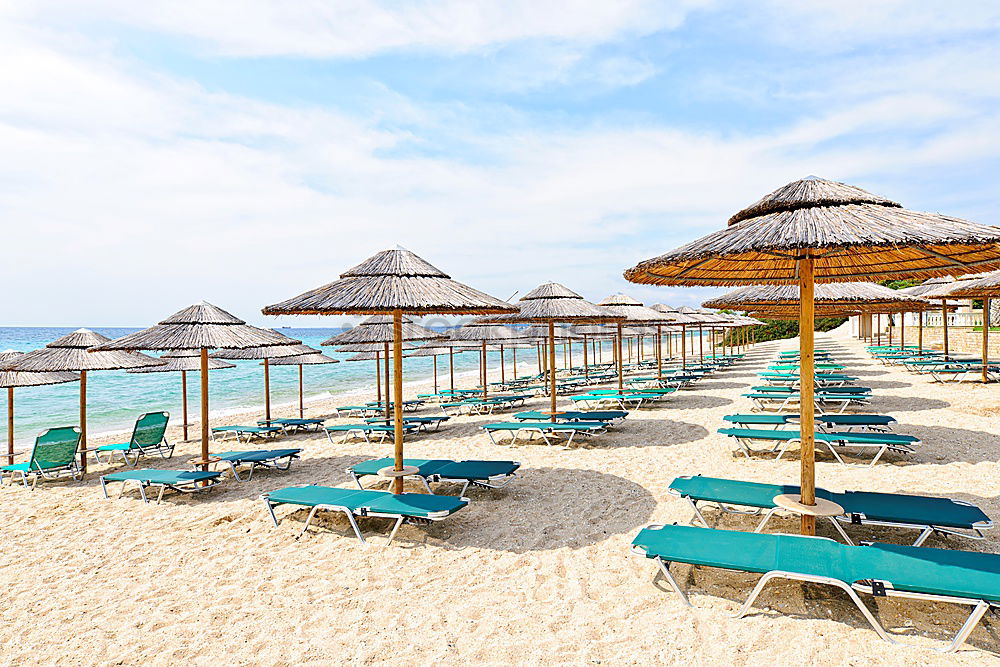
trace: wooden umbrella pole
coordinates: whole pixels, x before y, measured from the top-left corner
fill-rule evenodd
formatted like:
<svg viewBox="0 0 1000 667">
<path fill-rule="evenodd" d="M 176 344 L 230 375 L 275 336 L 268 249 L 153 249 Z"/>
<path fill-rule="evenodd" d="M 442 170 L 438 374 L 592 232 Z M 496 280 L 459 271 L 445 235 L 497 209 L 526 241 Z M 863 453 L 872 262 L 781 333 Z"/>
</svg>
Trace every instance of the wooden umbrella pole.
<svg viewBox="0 0 1000 667">
<path fill-rule="evenodd" d="M 516 356 L 517 352 L 517 346 L 515 345 L 512 349 L 512 371 L 515 380 L 518 376 L 517 369 L 517 360 Z"/>
<path fill-rule="evenodd" d="M 900 314 L 900 348 L 905 351 L 906 346 L 905 335 L 905 322 L 906 312 Z"/>
<path fill-rule="evenodd" d="M 662 325 L 657 323 L 656 348 L 657 376 L 659 382 L 662 377 Z"/>
<path fill-rule="evenodd" d="M 7 449 L 7 465 L 13 465 L 14 461 L 14 387 L 7 387 L 7 434 L 8 438 Z"/>
<path fill-rule="evenodd" d="M 376 351 L 376 403 L 381 402 L 382 398 L 381 381 L 381 371 L 380 352 Z"/>
<path fill-rule="evenodd" d="M 82 473 L 86 473 L 87 465 L 87 434 L 86 411 L 86 393 L 87 371 L 80 371 L 79 410 L 79 415 L 81 434 L 80 446 L 81 460 L 80 465 Z"/>
<path fill-rule="evenodd" d="M 482 387 L 482 393 L 484 399 L 488 398 L 487 376 L 486 367 L 486 343 L 484 339 L 481 344 L 480 365 L 480 375 Z"/>
<path fill-rule="evenodd" d="M 500 347 L 500 362 L 501 386 L 505 385 L 505 365 L 504 350 L 504 346 L 501 342 Z"/>
<path fill-rule="evenodd" d="M 990 298 L 983 298 L 982 347 L 982 381 L 984 384 L 988 382 L 988 352 L 989 330 L 989 318 Z"/>
<path fill-rule="evenodd" d="M 554 420 L 557 413 L 556 400 L 557 384 L 556 380 L 555 363 L 554 328 L 554 320 L 548 320 L 549 362 L 550 384 L 550 414 Z"/>
<path fill-rule="evenodd" d="M 801 457 L 800 470 L 801 503 L 808 506 L 816 504 L 815 489 L 815 466 L 814 443 L 815 416 L 814 391 L 814 259 L 808 256 L 798 261 L 800 304 L 800 436 Z M 806 535 L 815 535 L 815 516 L 801 515 L 801 534 Z"/>
<path fill-rule="evenodd" d="M 389 362 L 389 357 L 390 353 L 389 346 L 389 342 L 384 342 L 384 355 L 385 360 L 384 369 L 384 396 L 385 408 L 384 412 L 386 420 L 390 419 L 390 402 L 391 404 L 390 395 Z"/>
<path fill-rule="evenodd" d="M 403 410 L 402 339 L 402 311 L 397 309 L 393 311 L 393 373 L 394 377 L 393 390 L 394 401 L 393 410 L 394 434 L 394 470 L 403 471 L 403 421 L 402 414 Z M 403 490 L 403 479 L 400 475 L 393 479 L 393 489 L 395 494 L 401 494 Z"/>
<path fill-rule="evenodd" d="M 943 334 L 944 360 L 949 362 L 949 345 L 948 322 L 947 304 L 946 299 L 942 299 Z"/>
<path fill-rule="evenodd" d="M 201 458 L 202 462 L 201 467 L 204 471 L 208 471 L 209 445 L 209 387 L 208 372 L 209 364 L 207 348 L 201 348 L 200 353 L 201 419 Z"/>
<path fill-rule="evenodd" d="M 437 359 L 437 355 L 433 355 L 432 358 L 433 367 L 433 371 L 434 393 L 437 394 L 438 392 L 438 374 Z"/>
<path fill-rule="evenodd" d="M 304 418 L 304 393 L 303 370 L 303 364 L 298 364 L 299 397 L 299 411 L 300 419 Z"/>
<path fill-rule="evenodd" d="M 888 335 L 888 344 L 891 349 L 893 342 L 893 316 L 890 312 L 888 315 L 887 313 Z"/>
<path fill-rule="evenodd" d="M 623 373 L 622 350 L 622 322 L 617 322 L 617 334 L 616 339 L 618 358 L 618 388 L 620 392 L 623 390 Z"/>
<path fill-rule="evenodd" d="M 918 354 L 922 354 L 923 338 L 923 323 L 926 310 L 922 309 L 918 313 L 919 317 L 918 322 Z"/>
<path fill-rule="evenodd" d="M 698 325 L 699 347 L 699 363 L 703 365 L 704 364 L 703 333 L 703 329 L 701 324 Z"/>
<path fill-rule="evenodd" d="M 681 328 L 681 334 L 682 338 L 681 342 L 682 364 L 682 369 L 686 369 L 686 345 L 685 341 L 686 337 L 686 325 L 682 323 Z"/>
<path fill-rule="evenodd" d="M 585 334 L 583 337 L 583 358 L 584 374 L 586 379 L 589 379 L 588 349 L 587 344 L 587 338 Z"/>
<path fill-rule="evenodd" d="M 188 410 L 188 400 L 186 371 L 182 371 L 182 392 L 183 436 L 184 441 L 186 442 L 189 436 L 188 431 L 188 423 L 189 419 Z"/>
<path fill-rule="evenodd" d="M 453 393 L 454 391 L 454 348 L 449 346 L 449 361 L 450 385 L 450 389 Z"/>
<path fill-rule="evenodd" d="M 270 387 L 269 386 L 269 362 L 267 358 L 263 359 L 264 371 L 265 397 L 265 419 L 270 421 L 271 417 Z"/>
<path fill-rule="evenodd" d="M 876 345 L 881 347 L 881 313 L 876 313 Z"/>
</svg>

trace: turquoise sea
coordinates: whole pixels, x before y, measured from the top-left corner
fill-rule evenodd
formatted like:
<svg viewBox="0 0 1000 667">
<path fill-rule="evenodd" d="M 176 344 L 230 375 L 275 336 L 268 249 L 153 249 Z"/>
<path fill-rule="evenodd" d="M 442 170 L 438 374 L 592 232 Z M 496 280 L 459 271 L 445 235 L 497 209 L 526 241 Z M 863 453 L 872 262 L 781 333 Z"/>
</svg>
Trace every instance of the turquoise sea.
<svg viewBox="0 0 1000 667">
<path fill-rule="evenodd" d="M 130 374 L 123 371 L 96 371 L 88 374 L 88 431 L 92 434 L 129 430 L 138 414 L 152 410 L 168 410 L 180 422 L 182 394 L 180 372 Z M 343 362 L 353 354 L 337 352 L 328 347 L 320 348 L 320 342 L 343 330 L 330 328 L 282 328 L 282 333 L 323 351 L 342 363 L 304 367 L 305 401 L 370 388 L 374 391 L 375 361 Z M 78 424 L 79 384 L 75 382 L 58 385 L 15 389 L 15 437 L 18 444 L 30 444 L 38 432 L 48 427 Z M 259 361 L 235 361 L 236 368 L 210 371 L 210 404 L 213 415 L 259 408 L 263 412 L 263 371 Z M 41 347 L 75 328 L 0 327 L 0 351 L 11 349 L 25 352 Z M 272 366 L 270 375 L 272 405 L 298 404 L 298 366 Z M 404 363 L 405 380 L 409 382 L 430 379 L 433 373 L 432 358 L 415 356 Z M 519 375 L 535 371 L 537 364 L 535 349 L 520 349 L 517 354 Z M 478 370 L 478 353 L 455 354 L 455 374 Z M 198 408 L 199 394 L 198 373 L 188 373 L 189 409 L 194 416 Z M 105 336 L 117 338 L 139 329 L 134 328 L 89 327 Z M 440 387 L 446 386 L 448 362 L 446 355 L 437 358 Z M 488 366 L 492 369 L 499 367 L 499 351 L 489 351 Z M 7 391 L 0 391 L 0 414 L 7 415 Z M 6 421 L 4 417 L 0 422 L 0 442 L 6 442 Z M 611 360 L 611 345 L 607 344 L 602 354 L 604 359 Z M 557 363 L 562 366 L 562 354 L 558 349 Z M 511 358 L 508 350 L 504 355 L 509 366 Z"/>
</svg>

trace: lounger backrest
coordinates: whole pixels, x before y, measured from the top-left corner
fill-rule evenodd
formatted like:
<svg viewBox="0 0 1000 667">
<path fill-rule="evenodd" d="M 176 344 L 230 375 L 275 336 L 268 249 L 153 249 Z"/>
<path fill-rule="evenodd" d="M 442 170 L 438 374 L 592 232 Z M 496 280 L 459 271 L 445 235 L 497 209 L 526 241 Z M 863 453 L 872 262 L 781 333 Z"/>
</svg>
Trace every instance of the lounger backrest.
<svg viewBox="0 0 1000 667">
<path fill-rule="evenodd" d="M 35 470 L 43 470 L 68 466 L 74 462 L 82 435 L 81 430 L 77 427 L 58 427 L 48 429 L 38 435 L 32 451 L 29 468 Z"/>
<path fill-rule="evenodd" d="M 159 445 L 163 441 L 169 418 L 169 412 L 160 412 L 144 413 L 137 419 L 130 442 L 130 448 L 136 448 L 147 447 Z"/>
</svg>

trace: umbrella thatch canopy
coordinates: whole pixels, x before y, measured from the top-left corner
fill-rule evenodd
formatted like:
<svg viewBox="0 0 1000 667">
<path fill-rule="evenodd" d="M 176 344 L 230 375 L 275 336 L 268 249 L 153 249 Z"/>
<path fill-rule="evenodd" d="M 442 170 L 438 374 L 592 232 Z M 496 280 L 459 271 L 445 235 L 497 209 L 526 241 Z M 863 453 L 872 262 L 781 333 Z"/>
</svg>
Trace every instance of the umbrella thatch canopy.
<svg viewBox="0 0 1000 667">
<path fill-rule="evenodd" d="M 672 326 L 679 327 L 681 332 L 681 346 L 682 368 L 686 368 L 687 354 L 687 328 L 690 326 L 697 326 L 698 322 L 701 321 L 699 317 L 680 312 L 680 310 L 669 305 L 657 303 L 658 304 L 652 304 L 649 308 L 667 316 Z"/>
<path fill-rule="evenodd" d="M 343 351 L 376 352 L 375 356 L 352 360 L 376 360 L 378 373 L 380 361 L 385 359 L 385 399 L 379 398 L 384 404 L 386 418 L 389 418 L 390 403 L 389 396 L 389 348 L 393 341 L 393 317 L 384 315 L 374 315 L 367 318 L 354 327 L 348 329 L 322 342 L 321 345 L 337 346 Z M 402 328 L 402 341 L 421 341 L 445 338 L 444 334 L 431 330 L 413 323 L 409 318 L 403 316 L 401 324 Z M 363 346 L 377 344 L 382 350 L 381 354 L 374 348 Z"/>
<path fill-rule="evenodd" d="M 955 280 L 950 276 L 943 276 L 929 279 L 920 284 L 898 290 L 901 292 L 913 296 L 922 296 L 926 293 L 937 289 L 944 284 L 953 282 Z"/>
<path fill-rule="evenodd" d="M 82 328 L 59 338 L 40 349 L 26 353 L 0 366 L 0 370 L 42 373 L 69 371 L 80 373 L 80 392 L 81 470 L 86 473 L 87 455 L 86 383 L 88 371 L 122 370 L 163 364 L 160 360 L 141 354 L 119 351 L 87 352 L 91 348 L 109 341 L 107 337 L 88 329 Z"/>
<path fill-rule="evenodd" d="M 525 341 L 526 337 L 523 331 L 506 325 L 496 318 L 492 317 L 482 317 L 473 320 L 460 327 L 450 331 L 450 341 L 460 343 L 479 343 L 480 349 L 480 378 L 484 400 L 488 396 L 487 365 L 487 344 L 500 345 Z M 503 383 L 504 361 L 501 358 L 501 374 Z"/>
<path fill-rule="evenodd" d="M 924 287 L 921 297 L 925 299 L 932 300 L 939 304 L 942 311 L 943 339 L 944 356 L 945 360 L 949 360 L 948 312 L 949 304 L 959 305 L 958 300 L 962 298 L 955 294 L 968 286 L 991 274 L 989 273 L 979 273 L 981 274 L 965 275 L 957 279 L 943 280 L 932 285 L 932 280 L 919 286 L 912 287 L 906 289 L 911 290 Z M 983 377 L 987 378 L 987 374 L 984 369 Z M 984 334 L 988 338 L 988 332 Z"/>
<path fill-rule="evenodd" d="M 597 304 L 606 311 L 624 318 L 617 325 L 616 345 L 618 350 L 619 362 L 621 361 L 622 345 L 622 322 L 626 322 L 647 325 L 658 325 L 671 324 L 672 320 L 669 315 L 646 307 L 640 301 L 621 293 L 617 293 L 606 298 Z M 619 389 L 623 389 L 623 364 L 618 363 L 618 381 Z M 662 373 L 662 363 L 659 352 L 659 336 L 657 336 L 657 353 L 658 375 Z M 644 332 L 638 332 L 641 336 Z"/>
<path fill-rule="evenodd" d="M 81 377 L 73 372 L 64 371 L 54 372 L 34 372 L 0 371 L 0 388 L 7 388 L 7 429 L 8 443 L 7 452 L 8 464 L 13 464 L 14 444 L 14 388 L 21 387 L 40 386 L 78 381 Z M 15 361 L 24 356 L 23 352 L 12 350 L 0 351 L 0 367 Z"/>
<path fill-rule="evenodd" d="M 154 366 L 132 369 L 126 372 L 135 373 L 180 372 L 182 381 L 182 392 L 183 440 L 188 441 L 188 411 L 187 372 L 200 370 L 200 362 L 199 353 L 194 350 L 180 350 L 166 353 L 158 357 L 166 363 L 160 366 Z M 209 359 L 208 370 L 234 368 L 235 364 L 216 359 Z"/>
<path fill-rule="evenodd" d="M 826 305 L 847 306 L 850 312 L 906 312 L 931 307 L 931 303 L 924 299 L 912 296 L 873 283 L 849 282 L 818 284 L 815 289 L 814 299 L 817 307 Z M 738 288 L 703 303 L 705 307 L 745 310 L 767 309 L 772 306 L 798 306 L 800 302 L 798 285 L 754 285 Z"/>
<path fill-rule="evenodd" d="M 206 471 L 209 464 L 209 398 L 208 377 L 210 349 L 240 349 L 297 344 L 301 342 L 273 331 L 252 326 L 222 309 L 206 302 L 201 302 L 181 310 L 156 325 L 101 345 L 95 350 L 99 351 L 112 350 L 195 350 L 199 352 L 201 388 L 201 457 L 200 464 Z"/>
<path fill-rule="evenodd" d="M 958 299 L 982 299 L 983 303 L 982 344 L 982 383 L 988 382 L 989 375 L 988 371 L 989 353 L 988 354 L 990 322 L 990 300 L 1000 296 L 1000 271 L 988 273 L 971 280 L 963 281 L 951 290 L 949 296 Z"/>
<path fill-rule="evenodd" d="M 618 322 L 623 319 L 585 300 L 578 294 L 558 283 L 545 283 L 532 290 L 519 300 L 517 314 L 505 317 L 505 321 L 544 323 L 548 325 L 548 358 L 550 389 L 550 410 L 553 415 L 557 414 L 556 402 L 557 398 L 555 364 L 555 323 L 585 323 Z"/>
<path fill-rule="evenodd" d="M 401 249 L 382 251 L 341 275 L 338 280 L 285 301 L 265 307 L 263 313 L 269 315 L 315 314 L 324 315 L 365 314 L 392 314 L 394 373 L 394 468 L 396 472 L 393 488 L 397 494 L 403 490 L 402 367 L 403 315 L 448 314 L 497 314 L 517 311 L 510 304 L 455 281 L 446 274 L 411 252 Z"/>
<path fill-rule="evenodd" d="M 785 185 L 729 219 L 728 227 L 657 257 L 641 262 L 624 273 L 631 282 L 664 285 L 695 285 L 798 284 L 800 290 L 801 416 L 801 474 L 802 532 L 815 533 L 815 517 L 807 513 L 815 503 L 813 348 L 814 282 L 864 281 L 901 275 L 920 278 L 1000 268 L 1000 230 L 947 216 L 909 211 L 892 201 L 846 184 L 811 177 Z"/>
</svg>

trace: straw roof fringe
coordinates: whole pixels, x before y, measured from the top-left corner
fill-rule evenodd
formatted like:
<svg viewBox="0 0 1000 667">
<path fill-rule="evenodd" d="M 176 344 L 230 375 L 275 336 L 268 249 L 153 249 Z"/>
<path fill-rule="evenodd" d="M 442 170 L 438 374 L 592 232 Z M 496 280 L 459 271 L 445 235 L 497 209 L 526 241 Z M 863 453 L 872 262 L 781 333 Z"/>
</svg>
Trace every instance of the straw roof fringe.
<svg viewBox="0 0 1000 667">
<path fill-rule="evenodd" d="M 532 290 L 519 300 L 517 314 L 498 318 L 508 322 L 572 322 L 576 321 L 593 322 L 620 321 L 622 318 L 609 313 L 603 309 L 583 299 L 580 295 L 557 283 L 545 283 Z"/>
<path fill-rule="evenodd" d="M 239 349 L 265 346 L 297 344 L 302 341 L 295 340 L 271 330 L 251 326 L 227 312 L 207 302 L 203 302 L 178 312 L 154 326 L 99 346 L 99 350 L 160 350 Z"/>
<path fill-rule="evenodd" d="M 903 209 L 897 204 L 845 184 L 816 179 L 791 183 L 736 215 L 729 226 L 658 257 L 641 262 L 624 273 L 627 280 L 638 283 L 669 285 L 734 285 L 760 283 L 797 283 L 797 259 L 813 255 L 816 282 L 863 281 L 896 276 L 926 277 L 1000 269 L 1000 228 L 985 226 L 952 217 Z"/>
<path fill-rule="evenodd" d="M 212 357 L 217 359 L 246 360 L 271 359 L 300 356 L 320 352 L 309 346 L 299 343 L 292 343 L 287 345 L 269 346 L 227 350 L 223 350 L 213 353 Z"/>
<path fill-rule="evenodd" d="M 950 276 L 943 276 L 926 280 L 921 284 L 897 290 L 900 292 L 912 296 L 922 296 L 927 293 L 938 289 L 940 285 L 947 283 L 953 282 L 954 278 Z"/>
<path fill-rule="evenodd" d="M 397 249 L 382 251 L 342 274 L 338 280 L 306 292 L 285 301 L 265 307 L 262 312 L 267 315 L 294 314 L 319 314 L 323 315 L 389 313 L 395 310 L 418 315 L 433 313 L 482 314 L 512 312 L 516 310 L 512 305 L 453 280 L 446 274 L 408 250 Z"/>
<path fill-rule="evenodd" d="M 87 371 L 116 370 L 161 365 L 165 362 L 139 353 L 116 351 L 106 351 L 94 352 L 87 349 L 109 342 L 109 338 L 88 329 L 80 329 L 49 343 L 46 347 L 26 353 L 0 366 L 0 371 L 7 370 L 31 372 Z"/>
<path fill-rule="evenodd" d="M 898 291 L 872 283 L 826 283 L 817 285 L 815 289 L 815 301 L 817 309 L 832 305 L 848 305 L 852 312 L 875 311 L 887 312 L 886 308 L 915 311 L 929 308 L 935 305 L 921 298 L 902 294 Z M 753 285 L 733 290 L 714 299 L 704 302 L 703 306 L 715 308 L 729 308 L 743 310 L 767 310 L 770 306 L 799 305 L 799 290 L 797 285 Z"/>
<path fill-rule="evenodd" d="M 985 275 L 955 288 L 949 297 L 956 298 L 994 298 L 1000 295 L 1000 271 L 996 271 Z"/>
<path fill-rule="evenodd" d="M 433 346 L 422 346 L 414 349 L 406 355 L 411 357 L 426 356 L 428 357 L 433 356 L 447 355 L 452 351 L 453 347 L 435 345 Z M 459 354 L 466 351 L 468 351 L 472 348 L 460 348 L 454 345 L 454 354 Z"/>
<path fill-rule="evenodd" d="M 639 301 L 624 294 L 619 293 L 610 296 L 601 301 L 597 305 L 613 315 L 617 315 L 629 322 L 637 322 L 649 324 L 669 324 L 672 320 L 669 315 L 647 308 Z"/>
<path fill-rule="evenodd" d="M 285 357 L 275 358 L 269 360 L 269 365 L 274 366 L 289 366 L 318 365 L 339 363 L 339 360 L 330 357 L 318 351 L 311 353 Z"/>
<path fill-rule="evenodd" d="M 649 309 L 659 312 L 668 316 L 670 323 L 677 326 L 693 324 L 697 323 L 697 319 L 688 315 L 682 313 L 677 309 L 665 304 L 653 304 Z"/>
<path fill-rule="evenodd" d="M 184 371 L 193 372 L 200 371 L 200 352 L 193 351 L 185 351 L 181 354 L 176 353 L 169 353 L 161 355 L 160 359 L 165 361 L 165 365 L 131 369 L 126 372 L 134 373 L 180 372 Z M 230 368 L 234 369 L 235 365 L 221 360 L 209 358 L 208 363 L 208 370 L 216 370 Z"/>
<path fill-rule="evenodd" d="M 81 378 L 77 373 L 65 371 L 59 372 L 32 372 L 0 371 L 0 389 L 57 384 L 77 381 Z M 23 352 L 8 350 L 0 353 L 0 367 L 23 356 Z"/>
<path fill-rule="evenodd" d="M 525 337 L 523 331 L 501 324 L 493 318 L 480 318 L 450 331 L 450 340 L 455 341 L 465 341 L 493 343 L 505 343 L 509 341 L 523 341 Z"/>
<path fill-rule="evenodd" d="M 337 346 L 370 343 L 392 343 L 394 339 L 392 320 L 391 316 L 377 315 L 365 319 L 356 326 L 346 330 L 322 342 L 321 345 L 328 346 Z M 444 334 L 434 331 L 413 323 L 408 318 L 404 318 L 402 324 L 403 340 L 428 340 L 444 338 Z"/>
</svg>

